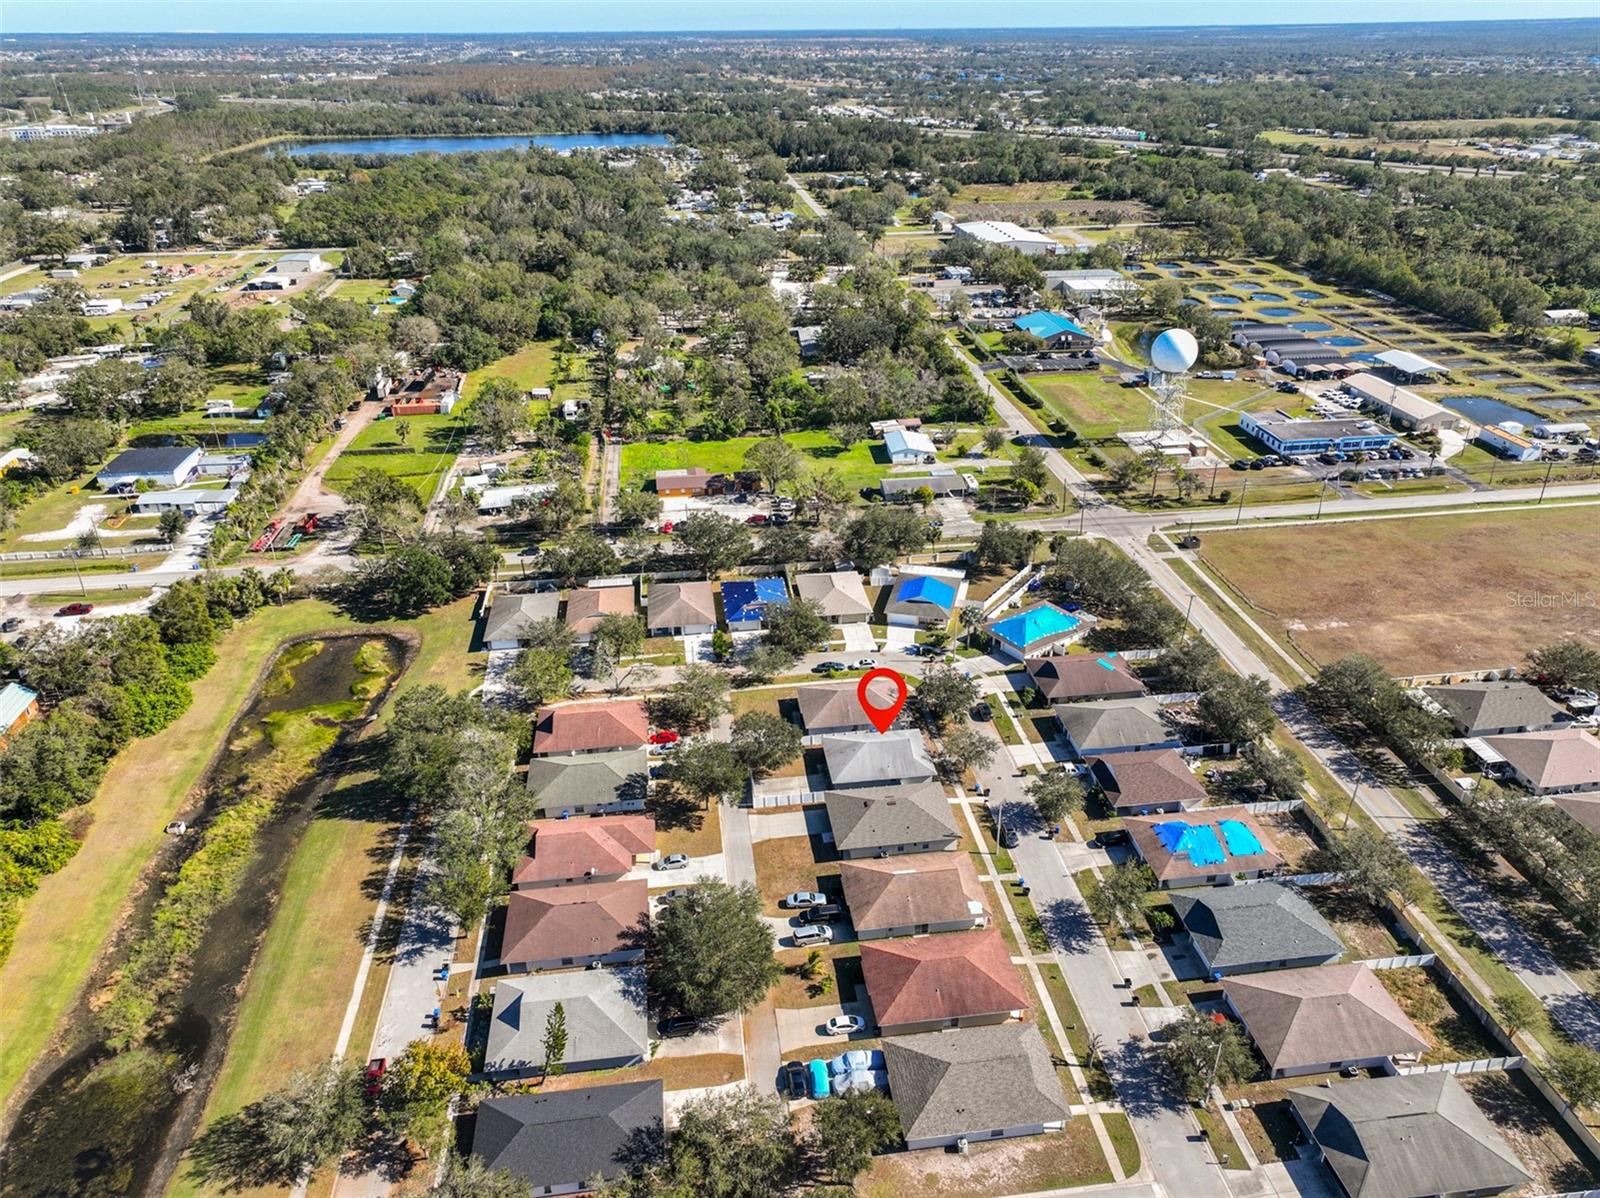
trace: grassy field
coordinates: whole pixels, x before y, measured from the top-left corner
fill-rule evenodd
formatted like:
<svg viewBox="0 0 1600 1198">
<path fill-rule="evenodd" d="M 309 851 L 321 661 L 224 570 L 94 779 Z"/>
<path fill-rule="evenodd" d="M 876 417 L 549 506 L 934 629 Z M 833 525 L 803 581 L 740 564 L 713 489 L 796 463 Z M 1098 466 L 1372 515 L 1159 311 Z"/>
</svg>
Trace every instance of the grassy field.
<svg viewBox="0 0 1600 1198">
<path fill-rule="evenodd" d="M 373 422 L 360 432 L 329 468 L 325 476 L 326 483 L 333 490 L 342 492 L 363 468 L 377 468 L 413 488 L 425 505 L 430 501 L 439 482 L 452 463 L 466 431 L 463 402 L 450 414 L 409 416 Z M 407 439 L 402 442 L 400 429 L 403 425 L 408 430 Z"/>
<path fill-rule="evenodd" d="M 471 400 L 483 384 L 491 378 L 507 378 L 524 390 L 549 386 L 553 392 L 553 402 L 559 403 L 569 399 L 584 399 L 590 395 L 587 368 L 587 355 L 575 351 L 572 356 L 571 380 L 557 384 L 552 382 L 558 342 L 552 340 L 531 343 L 520 350 L 468 374 L 463 390 L 464 398 Z"/>
<path fill-rule="evenodd" d="M 742 469 L 747 451 L 762 438 L 744 437 L 718 441 L 634 442 L 622 447 L 622 487 L 637 487 L 648 481 L 660 470 L 700 466 L 716 473 Z M 784 434 L 786 439 L 803 453 L 813 470 L 835 469 L 852 489 L 875 485 L 891 469 L 880 440 L 860 441 L 845 449 L 825 430 L 804 430 Z"/>
<path fill-rule="evenodd" d="M 0 1092 L 10 1092 L 34 1057 L 47 1045 L 65 1012 L 73 1005 L 144 866 L 163 840 L 162 827 L 182 809 L 227 728 L 243 704 L 263 663 L 284 638 L 352 624 L 325 603 L 307 600 L 261 611 L 232 629 L 217 646 L 218 664 L 193 686 L 195 698 L 188 711 L 160 734 L 131 743 L 113 762 L 86 812 L 88 823 L 81 848 L 65 868 L 44 880 L 24 911 L 12 953 L 0 968 L 0 984 L 9 993 L 30 995 L 28 1002 L 4 1004 L 0 1012 Z M 468 638 L 451 630 L 470 629 L 468 600 L 406 625 L 424 636 L 424 652 L 400 685 L 409 686 L 433 677 L 457 687 L 471 684 L 470 662 L 463 654 Z M 314 997 L 299 985 L 293 988 L 298 1011 Z M 363 859 L 357 869 L 347 860 L 342 867 L 364 877 L 368 866 Z M 322 833 L 304 842 L 313 846 L 329 843 L 330 837 Z M 331 1031 L 307 1023 L 303 1030 L 334 1035 L 338 1026 Z M 314 912 L 319 912 L 320 900 L 304 900 Z M 284 910 L 293 912 L 295 904 L 286 893 Z M 341 1012 L 347 989 L 338 1000 Z"/>
<path fill-rule="evenodd" d="M 1323 663 L 1356 651 L 1372 654 L 1398 674 L 1504 666 L 1519 662 L 1533 647 L 1571 637 L 1600 644 L 1600 603 L 1596 602 L 1594 561 L 1600 560 L 1600 524 L 1591 508 L 1576 506 L 1211 533 L 1200 552 L 1204 561 L 1258 609 L 1252 613 L 1262 627 L 1312 660 Z"/>
</svg>

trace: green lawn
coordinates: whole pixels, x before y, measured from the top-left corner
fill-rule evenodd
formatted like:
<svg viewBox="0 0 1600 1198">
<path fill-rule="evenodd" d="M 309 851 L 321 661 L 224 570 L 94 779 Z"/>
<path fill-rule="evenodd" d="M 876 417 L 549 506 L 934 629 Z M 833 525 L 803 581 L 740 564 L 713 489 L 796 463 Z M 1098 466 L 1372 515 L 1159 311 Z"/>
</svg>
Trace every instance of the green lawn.
<svg viewBox="0 0 1600 1198">
<path fill-rule="evenodd" d="M 1142 429 L 1149 426 L 1149 399 L 1142 389 L 1123 387 L 1114 377 L 1091 372 L 1073 372 L 1057 374 L 1033 374 L 1025 376 L 1027 384 L 1064 418 L 1081 439 L 1093 440 L 1115 436 L 1118 432 Z"/>
<path fill-rule="evenodd" d="M 524 390 L 540 387 L 552 387 L 554 402 L 587 398 L 590 394 L 588 375 L 587 354 L 573 352 L 569 381 L 558 384 L 552 382 L 558 341 L 548 340 L 531 343 L 520 350 L 468 374 L 463 390 L 464 397 L 471 400 L 483 383 L 492 378 L 507 378 Z"/>
<path fill-rule="evenodd" d="M 701 466 L 713 472 L 727 472 L 742 468 L 749 449 L 763 438 L 745 437 L 723 440 L 630 443 L 622 448 L 622 487 L 635 487 L 649 481 L 661 470 Z M 820 430 L 804 430 L 785 434 L 785 439 L 803 452 L 813 470 L 835 469 L 852 489 L 875 485 L 890 469 L 880 440 L 861 441 L 845 449 L 830 433 Z"/>
<path fill-rule="evenodd" d="M 331 297 L 338 300 L 367 305 L 375 305 L 388 309 L 396 308 L 400 305 L 390 305 L 386 302 L 394 294 L 388 280 L 384 279 L 346 279 L 338 282 Z"/>
<path fill-rule="evenodd" d="M 325 481 L 333 490 L 342 492 L 362 468 L 376 468 L 398 479 L 415 490 L 424 504 L 430 501 L 438 484 L 459 450 L 466 428 L 464 401 L 450 414 L 411 416 L 373 422 L 359 433 L 328 470 Z M 409 430 L 407 440 L 402 442 L 399 429 L 403 426 Z"/>
</svg>

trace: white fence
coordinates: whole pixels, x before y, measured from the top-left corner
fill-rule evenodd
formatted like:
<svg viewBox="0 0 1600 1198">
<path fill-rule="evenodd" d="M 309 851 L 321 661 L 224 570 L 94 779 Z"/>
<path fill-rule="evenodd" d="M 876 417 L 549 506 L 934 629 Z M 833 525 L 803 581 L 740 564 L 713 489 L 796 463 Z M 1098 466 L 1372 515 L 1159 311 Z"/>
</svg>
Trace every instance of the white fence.
<svg viewBox="0 0 1600 1198">
<path fill-rule="evenodd" d="M 997 589 L 983 604 L 983 612 L 986 618 L 1002 608 L 1033 574 L 1034 568 L 1030 565 L 1023 567 Z"/>
<path fill-rule="evenodd" d="M 1359 963 L 1373 970 L 1393 969 L 1415 967 L 1431 968 L 1437 961 L 1437 956 L 1432 953 L 1417 954 L 1364 960 Z"/>
<path fill-rule="evenodd" d="M 754 810 L 799 806 L 820 805 L 824 802 L 824 792 L 806 791 L 778 793 L 747 793 L 746 804 Z"/>
<path fill-rule="evenodd" d="M 167 554 L 173 551 L 173 545 L 133 545 L 64 550 L 17 551 L 0 554 L 0 561 L 25 561 L 80 558 L 109 558 L 133 555 Z"/>
<path fill-rule="evenodd" d="M 1240 805 L 1252 816 L 1290 812 L 1301 809 L 1304 805 L 1304 799 L 1290 799 L 1288 800 L 1269 800 L 1254 802 L 1247 802 Z"/>
<path fill-rule="evenodd" d="M 1523 1068 L 1524 1057 L 1518 1055 L 1472 1060 L 1396 1067 L 1396 1075 L 1403 1076 L 1422 1074 L 1447 1073 L 1461 1075 L 1504 1071 Z"/>
</svg>

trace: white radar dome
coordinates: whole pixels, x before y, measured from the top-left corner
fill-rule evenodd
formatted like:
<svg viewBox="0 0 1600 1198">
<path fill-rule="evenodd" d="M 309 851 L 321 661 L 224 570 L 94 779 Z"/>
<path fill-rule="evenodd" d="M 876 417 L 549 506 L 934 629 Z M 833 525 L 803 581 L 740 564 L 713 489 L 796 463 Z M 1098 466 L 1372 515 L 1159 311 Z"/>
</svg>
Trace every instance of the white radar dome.
<svg viewBox="0 0 1600 1198">
<path fill-rule="evenodd" d="M 1190 332 L 1181 328 L 1171 328 L 1159 334 L 1151 344 L 1150 359 L 1154 368 L 1162 373 L 1179 374 L 1188 371 L 1198 357 L 1198 344 Z"/>
</svg>

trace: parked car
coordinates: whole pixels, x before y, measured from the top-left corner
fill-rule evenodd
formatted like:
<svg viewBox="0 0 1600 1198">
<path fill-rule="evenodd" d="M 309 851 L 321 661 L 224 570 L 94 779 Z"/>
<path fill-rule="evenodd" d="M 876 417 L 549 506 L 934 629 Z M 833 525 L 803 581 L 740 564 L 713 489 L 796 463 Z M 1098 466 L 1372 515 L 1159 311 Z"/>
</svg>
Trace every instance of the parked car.
<svg viewBox="0 0 1600 1198">
<path fill-rule="evenodd" d="M 805 925 L 795 929 L 792 935 L 793 942 L 797 947 L 812 946 L 830 943 L 833 938 L 833 930 L 829 925 Z"/>
<path fill-rule="evenodd" d="M 824 905 L 828 901 L 825 895 L 819 892 L 808 892 L 802 891 L 792 893 L 784 897 L 780 902 L 780 906 L 792 909 L 804 909 Z"/>
<path fill-rule="evenodd" d="M 877 664 L 875 660 L 871 658 L 863 658 L 854 662 L 851 668 L 857 670 L 871 670 L 876 668 Z"/>
<path fill-rule="evenodd" d="M 694 887 L 675 887 L 653 896 L 662 904 L 666 904 L 678 901 L 688 896 Z"/>
<path fill-rule="evenodd" d="M 771 524 L 782 526 L 790 522 L 791 518 L 789 514 L 781 512 L 774 512 L 770 518 Z"/>
<path fill-rule="evenodd" d="M 0 622 L 0 633 L 7 633 L 15 631 L 22 627 L 23 622 L 21 618 L 17 617 L 12 617 Z"/>
<path fill-rule="evenodd" d="M 781 1073 L 780 1091 L 793 1098 L 802 1099 L 808 1096 L 808 1071 L 801 1061 L 789 1061 L 784 1063 Z"/>
<path fill-rule="evenodd" d="M 682 853 L 672 853 L 655 862 L 652 868 L 657 871 L 666 871 L 681 870 L 687 868 L 689 863 L 689 857 Z"/>
<path fill-rule="evenodd" d="M 1091 843 L 1094 847 L 1106 848 L 1112 845 L 1128 843 L 1130 838 L 1126 830 L 1122 829 L 1109 829 L 1101 832 L 1094 837 Z"/>
<path fill-rule="evenodd" d="M 165 833 L 171 835 L 182 835 L 186 833 L 187 829 L 187 825 L 185 821 L 179 820 L 175 820 L 168 823 L 164 829 Z"/>
<path fill-rule="evenodd" d="M 824 1026 L 828 1035 L 847 1035 L 864 1030 L 865 1022 L 861 1016 L 842 1014 L 829 1018 Z"/>
<path fill-rule="evenodd" d="M 746 518 L 746 524 L 755 526 L 766 525 L 769 521 L 769 517 L 763 513 L 756 513 Z"/>
<path fill-rule="evenodd" d="M 381 1088 L 383 1078 L 387 1070 L 387 1058 L 375 1058 L 368 1061 L 364 1074 L 364 1092 L 369 1097 L 376 1096 Z"/>
<path fill-rule="evenodd" d="M 661 1038 L 679 1038 L 693 1035 L 698 1029 L 700 1025 L 700 1020 L 685 1016 L 669 1016 L 661 1019 L 656 1027 Z"/>
<path fill-rule="evenodd" d="M 978 721 L 990 721 L 993 717 L 993 711 L 989 703 L 985 701 L 977 704 L 971 709 L 971 718 Z"/>
<path fill-rule="evenodd" d="M 804 910 L 796 917 L 798 925 L 819 924 L 830 924 L 842 920 L 845 915 L 845 909 L 841 904 L 827 903 Z"/>
<path fill-rule="evenodd" d="M 660 526 L 659 531 L 663 534 L 669 534 L 673 532 L 675 527 L 674 522 L 669 520 L 663 522 Z"/>
<path fill-rule="evenodd" d="M 649 735 L 649 743 L 656 745 L 666 745 L 676 743 L 680 738 L 680 734 L 674 730 L 666 729 L 659 729 Z"/>
<path fill-rule="evenodd" d="M 1020 842 L 1020 835 L 1014 826 L 1005 825 L 1001 828 L 999 841 L 1001 846 L 1008 849 L 1016 847 Z"/>
<path fill-rule="evenodd" d="M 73 602 L 62 607 L 54 614 L 58 617 L 77 616 L 89 614 L 93 609 L 93 604 L 82 602 Z"/>
<path fill-rule="evenodd" d="M 835 672 L 841 672 L 847 669 L 845 663 L 837 661 L 825 661 L 813 667 L 812 672 L 818 674 L 825 674 Z"/>
</svg>

